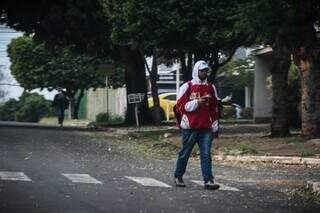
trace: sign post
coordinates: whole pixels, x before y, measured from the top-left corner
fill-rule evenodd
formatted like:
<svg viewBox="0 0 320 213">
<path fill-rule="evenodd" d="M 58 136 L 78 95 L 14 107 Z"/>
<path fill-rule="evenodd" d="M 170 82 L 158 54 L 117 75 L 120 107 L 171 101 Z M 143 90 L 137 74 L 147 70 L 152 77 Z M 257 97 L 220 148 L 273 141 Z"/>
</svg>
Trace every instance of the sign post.
<svg viewBox="0 0 320 213">
<path fill-rule="evenodd" d="M 143 93 L 130 93 L 132 94 L 128 94 L 128 103 L 131 104 L 135 104 L 134 108 L 135 114 L 136 126 L 139 128 L 140 127 L 139 122 L 138 108 L 138 104 L 142 102 L 144 98 L 145 94 Z"/>
</svg>

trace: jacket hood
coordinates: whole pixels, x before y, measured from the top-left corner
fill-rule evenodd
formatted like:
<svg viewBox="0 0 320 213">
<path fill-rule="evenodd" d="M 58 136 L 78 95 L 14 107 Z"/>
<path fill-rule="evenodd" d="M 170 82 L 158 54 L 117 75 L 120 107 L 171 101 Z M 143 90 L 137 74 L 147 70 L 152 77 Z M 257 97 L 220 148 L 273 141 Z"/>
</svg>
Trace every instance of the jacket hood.
<svg viewBox="0 0 320 213">
<path fill-rule="evenodd" d="M 199 70 L 205 69 L 207 69 L 205 68 L 210 69 L 210 68 L 207 63 L 203 60 L 201 60 L 196 62 L 193 68 L 192 74 L 193 82 L 196 83 L 202 84 L 203 83 L 207 83 L 207 79 L 206 79 L 203 81 L 200 80 L 199 75 Z"/>
</svg>

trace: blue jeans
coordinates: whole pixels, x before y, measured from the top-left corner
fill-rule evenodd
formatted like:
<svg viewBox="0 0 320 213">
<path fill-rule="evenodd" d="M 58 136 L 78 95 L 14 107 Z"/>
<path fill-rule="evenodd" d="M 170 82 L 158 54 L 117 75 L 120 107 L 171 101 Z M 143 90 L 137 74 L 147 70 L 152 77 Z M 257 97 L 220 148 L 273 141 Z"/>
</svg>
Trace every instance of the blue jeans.
<svg viewBox="0 0 320 213">
<path fill-rule="evenodd" d="M 211 150 L 213 138 L 213 133 L 208 129 L 191 129 L 189 130 L 181 130 L 182 140 L 182 147 L 178 155 L 175 173 L 174 174 L 175 177 L 181 177 L 184 175 L 190 155 L 196 142 L 198 144 L 200 152 L 201 168 L 204 182 L 213 181 L 212 167 Z"/>
</svg>

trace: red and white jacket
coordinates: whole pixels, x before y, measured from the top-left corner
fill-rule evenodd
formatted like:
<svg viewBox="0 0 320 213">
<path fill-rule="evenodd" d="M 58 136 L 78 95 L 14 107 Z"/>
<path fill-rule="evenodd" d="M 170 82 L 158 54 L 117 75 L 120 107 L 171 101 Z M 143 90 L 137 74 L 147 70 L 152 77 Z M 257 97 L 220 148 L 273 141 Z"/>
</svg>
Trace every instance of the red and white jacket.
<svg viewBox="0 0 320 213">
<path fill-rule="evenodd" d="M 177 108 L 182 115 L 181 121 L 179 126 L 183 129 L 213 129 L 214 122 L 218 119 L 218 100 L 219 100 L 215 86 L 207 81 L 208 80 L 201 81 L 198 76 L 198 62 L 194 66 L 193 73 L 193 77 L 192 81 L 184 83 L 180 88 L 177 101 Z M 208 95 L 210 96 L 205 104 L 200 106 L 198 103 L 198 98 Z M 202 63 L 205 61 L 198 61 Z"/>
</svg>

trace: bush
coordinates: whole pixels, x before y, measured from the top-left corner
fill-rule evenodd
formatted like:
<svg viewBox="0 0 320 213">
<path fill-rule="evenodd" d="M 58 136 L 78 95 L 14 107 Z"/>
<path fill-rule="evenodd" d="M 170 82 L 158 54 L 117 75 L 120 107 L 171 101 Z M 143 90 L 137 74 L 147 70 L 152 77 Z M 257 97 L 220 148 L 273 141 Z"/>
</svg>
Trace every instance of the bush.
<svg viewBox="0 0 320 213">
<path fill-rule="evenodd" d="M 18 101 L 11 99 L 4 104 L 4 105 L 0 107 L 0 120 L 9 121 L 35 122 L 37 122 L 43 117 L 48 116 L 53 114 L 50 107 L 51 103 L 51 102 L 46 100 L 43 96 L 35 93 L 30 93 L 24 92 Z"/>
<path fill-rule="evenodd" d="M 121 116 L 109 114 L 110 113 L 99 113 L 96 117 L 96 122 L 102 124 L 120 124 L 124 122 L 124 120 Z"/>
<path fill-rule="evenodd" d="M 244 119 L 252 119 L 253 117 L 253 109 L 251 107 L 247 107 L 242 110 L 242 115 Z"/>
<path fill-rule="evenodd" d="M 96 115 L 96 122 L 107 122 L 109 119 L 109 113 L 98 113 L 100 114 Z"/>
<path fill-rule="evenodd" d="M 223 106 L 222 108 L 221 117 L 224 118 L 235 118 L 236 116 L 236 110 L 231 106 Z"/>
<path fill-rule="evenodd" d="M 19 110 L 20 106 L 20 102 L 14 99 L 10 99 L 2 105 L 1 104 L 0 111 L 0 120 L 5 121 L 14 121 L 15 119 L 15 113 Z"/>
</svg>

